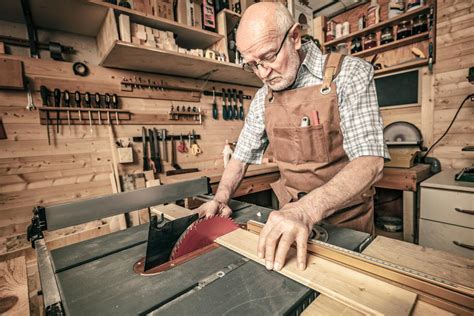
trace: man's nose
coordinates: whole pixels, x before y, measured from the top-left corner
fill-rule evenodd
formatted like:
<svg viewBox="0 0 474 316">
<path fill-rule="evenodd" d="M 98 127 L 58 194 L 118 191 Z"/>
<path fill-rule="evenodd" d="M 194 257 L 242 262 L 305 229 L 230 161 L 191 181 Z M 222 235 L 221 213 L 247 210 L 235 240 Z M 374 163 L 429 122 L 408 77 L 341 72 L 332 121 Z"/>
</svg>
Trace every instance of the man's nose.
<svg viewBox="0 0 474 316">
<path fill-rule="evenodd" d="M 267 79 L 272 70 L 270 67 L 265 67 L 259 64 L 257 70 L 261 79 Z"/>
</svg>

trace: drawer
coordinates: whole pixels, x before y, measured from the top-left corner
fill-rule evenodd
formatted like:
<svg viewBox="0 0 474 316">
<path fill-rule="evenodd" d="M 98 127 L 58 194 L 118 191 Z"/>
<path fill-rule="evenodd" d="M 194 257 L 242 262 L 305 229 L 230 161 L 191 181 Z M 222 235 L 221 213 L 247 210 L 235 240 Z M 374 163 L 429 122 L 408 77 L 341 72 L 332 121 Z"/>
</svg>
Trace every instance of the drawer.
<svg viewBox="0 0 474 316">
<path fill-rule="evenodd" d="M 474 258 L 474 250 L 469 249 L 455 244 L 453 241 L 474 247 L 474 229 L 447 224 L 420 219 L 419 228 L 419 245 L 449 252 L 470 258 Z"/>
<path fill-rule="evenodd" d="M 474 228 L 474 201 L 474 194 L 472 193 L 455 191 L 426 188 L 422 188 L 421 191 L 420 218 L 432 220 L 472 228 Z"/>
</svg>

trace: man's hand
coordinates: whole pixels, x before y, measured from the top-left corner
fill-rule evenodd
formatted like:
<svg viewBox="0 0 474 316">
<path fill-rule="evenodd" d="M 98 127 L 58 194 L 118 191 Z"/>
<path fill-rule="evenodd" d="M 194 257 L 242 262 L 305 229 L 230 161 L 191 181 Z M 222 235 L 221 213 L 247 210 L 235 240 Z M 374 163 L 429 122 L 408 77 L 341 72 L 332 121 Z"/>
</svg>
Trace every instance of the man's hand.
<svg viewBox="0 0 474 316">
<path fill-rule="evenodd" d="M 200 218 L 203 217 L 209 218 L 218 215 L 216 216 L 229 217 L 232 213 L 232 211 L 227 204 L 213 199 L 213 200 L 207 202 L 201 205 L 196 211 L 199 215 Z"/>
<path fill-rule="evenodd" d="M 297 256 L 298 268 L 303 271 L 306 267 L 307 253 L 307 244 L 308 238 L 312 230 L 314 223 L 310 216 L 302 208 L 297 202 L 287 204 L 279 211 L 275 211 L 271 213 L 268 220 L 260 234 L 258 245 L 258 255 L 261 259 L 265 258 L 267 269 L 279 270 L 284 266 L 289 248 L 296 240 L 297 250 Z"/>
</svg>

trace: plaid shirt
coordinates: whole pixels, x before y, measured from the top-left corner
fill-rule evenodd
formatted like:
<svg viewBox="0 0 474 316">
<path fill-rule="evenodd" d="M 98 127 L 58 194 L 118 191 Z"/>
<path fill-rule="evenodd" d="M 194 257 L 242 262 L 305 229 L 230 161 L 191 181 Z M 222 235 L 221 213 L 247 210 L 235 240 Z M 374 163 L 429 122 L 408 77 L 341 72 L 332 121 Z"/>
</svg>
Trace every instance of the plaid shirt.
<svg viewBox="0 0 474 316">
<path fill-rule="evenodd" d="M 388 151 L 383 139 L 383 125 L 379 110 L 374 81 L 374 71 L 371 65 L 362 59 L 346 56 L 343 61 L 342 68 L 334 81 L 336 85 L 340 116 L 341 128 L 343 135 L 343 147 L 350 160 L 363 156 L 378 156 L 390 159 Z M 267 86 L 263 86 L 257 92 L 251 104 L 234 153 L 233 158 L 251 164 L 260 164 L 269 142 L 265 129 L 264 113 L 265 109 L 265 97 L 267 93 Z M 313 42 L 308 42 L 301 47 L 306 54 L 305 58 L 298 71 L 297 77 L 291 89 L 321 84 L 323 76 L 323 67 L 326 57 Z"/>
</svg>

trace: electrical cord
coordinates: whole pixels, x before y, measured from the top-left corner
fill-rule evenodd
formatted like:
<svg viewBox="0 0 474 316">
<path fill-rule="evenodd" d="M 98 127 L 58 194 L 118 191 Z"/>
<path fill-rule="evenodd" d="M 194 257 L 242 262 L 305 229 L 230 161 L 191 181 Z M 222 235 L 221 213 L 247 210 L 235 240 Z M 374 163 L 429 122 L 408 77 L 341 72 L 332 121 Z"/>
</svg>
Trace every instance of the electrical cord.
<svg viewBox="0 0 474 316">
<path fill-rule="evenodd" d="M 423 159 L 426 158 L 429 153 L 447 134 L 454 123 L 461 109 L 466 101 L 471 98 L 474 98 L 474 94 L 470 94 L 464 99 L 459 107 L 456 112 L 453 118 L 445 132 L 441 136 L 437 141 L 433 143 L 425 154 L 424 153 Z"/>
</svg>

